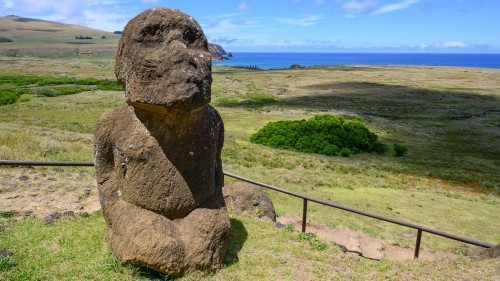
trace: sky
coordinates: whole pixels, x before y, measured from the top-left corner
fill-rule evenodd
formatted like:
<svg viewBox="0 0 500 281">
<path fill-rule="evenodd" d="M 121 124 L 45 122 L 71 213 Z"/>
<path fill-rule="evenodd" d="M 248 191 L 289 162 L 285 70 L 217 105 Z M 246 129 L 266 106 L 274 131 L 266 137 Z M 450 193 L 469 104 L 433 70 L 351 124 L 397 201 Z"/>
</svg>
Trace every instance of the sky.
<svg viewBox="0 0 500 281">
<path fill-rule="evenodd" d="M 242 1 L 238 0 L 136 0 L 0 0 L 0 16 L 13 15 L 75 24 L 110 31 L 122 30 L 129 20 L 146 9 L 161 6 L 180 10 L 195 18 L 202 27 L 209 42 L 221 45 L 226 51 L 239 52 L 397 52 L 442 53 L 500 53 L 500 0 L 251 0 Z"/>
</svg>

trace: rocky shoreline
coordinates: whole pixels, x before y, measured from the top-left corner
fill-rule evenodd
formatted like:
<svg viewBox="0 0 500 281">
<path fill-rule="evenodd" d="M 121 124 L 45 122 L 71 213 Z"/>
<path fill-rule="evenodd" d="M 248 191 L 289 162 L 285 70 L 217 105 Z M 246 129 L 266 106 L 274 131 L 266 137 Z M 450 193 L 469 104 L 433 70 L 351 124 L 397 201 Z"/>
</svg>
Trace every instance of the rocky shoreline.
<svg viewBox="0 0 500 281">
<path fill-rule="evenodd" d="M 209 52 L 210 52 L 212 59 L 212 61 L 218 61 L 225 60 L 229 60 L 228 56 L 230 56 L 226 52 L 221 46 L 216 44 L 208 43 Z"/>
</svg>

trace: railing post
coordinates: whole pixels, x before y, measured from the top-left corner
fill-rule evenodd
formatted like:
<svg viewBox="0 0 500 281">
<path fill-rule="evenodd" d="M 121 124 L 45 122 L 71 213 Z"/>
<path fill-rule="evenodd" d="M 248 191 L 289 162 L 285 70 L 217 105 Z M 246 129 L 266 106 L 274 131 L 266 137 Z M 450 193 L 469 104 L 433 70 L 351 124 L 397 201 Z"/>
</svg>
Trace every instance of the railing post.
<svg viewBox="0 0 500 281">
<path fill-rule="evenodd" d="M 414 257 L 414 259 L 418 259 L 419 258 L 420 244 L 421 244 L 422 230 L 420 229 L 418 229 L 417 237 L 416 242 Z"/>
<path fill-rule="evenodd" d="M 303 200 L 303 206 L 302 223 L 302 232 L 304 233 L 306 232 L 306 228 L 307 212 L 307 200 L 305 197 Z"/>
</svg>

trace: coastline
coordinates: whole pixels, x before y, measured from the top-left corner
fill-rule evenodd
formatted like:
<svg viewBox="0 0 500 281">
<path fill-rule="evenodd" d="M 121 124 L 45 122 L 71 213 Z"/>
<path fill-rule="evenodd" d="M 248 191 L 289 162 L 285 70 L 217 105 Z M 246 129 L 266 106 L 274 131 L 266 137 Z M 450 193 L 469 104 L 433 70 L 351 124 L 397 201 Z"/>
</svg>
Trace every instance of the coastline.
<svg viewBox="0 0 500 281">
<path fill-rule="evenodd" d="M 252 52 L 233 52 L 233 56 L 228 60 L 220 61 L 213 61 L 213 65 L 233 66 L 246 68 L 249 67 L 267 70 L 272 69 L 280 69 L 289 68 L 293 65 L 304 67 L 314 66 L 367 65 L 373 66 L 382 65 L 421 66 L 439 66 L 470 67 L 500 69 L 500 54 L 493 53 L 489 54 L 435 53 L 333 53 L 290 53 Z"/>
</svg>

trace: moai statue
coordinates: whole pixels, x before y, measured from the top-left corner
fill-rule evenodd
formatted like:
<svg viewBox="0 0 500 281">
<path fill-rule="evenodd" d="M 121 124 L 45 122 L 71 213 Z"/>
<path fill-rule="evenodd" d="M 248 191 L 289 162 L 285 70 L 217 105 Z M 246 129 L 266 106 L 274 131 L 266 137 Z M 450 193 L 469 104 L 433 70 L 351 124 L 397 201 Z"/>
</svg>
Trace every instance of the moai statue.
<svg viewBox="0 0 500 281">
<path fill-rule="evenodd" d="M 230 223 L 222 194 L 223 178 L 221 156 L 224 133 L 223 123 L 217 111 L 209 105 L 211 92 L 211 59 L 206 38 L 199 24 L 191 17 L 178 10 L 157 8 L 147 10 L 131 20 L 124 29 L 117 53 L 115 71 L 117 78 L 125 88 L 126 104 L 110 112 L 103 114 L 97 124 L 95 134 L 95 159 L 100 202 L 107 226 L 107 239 L 113 252 L 121 261 L 142 264 L 154 270 L 174 276 L 181 276 L 187 272 L 205 270 L 215 270 L 219 268 L 230 240 Z"/>
</svg>

